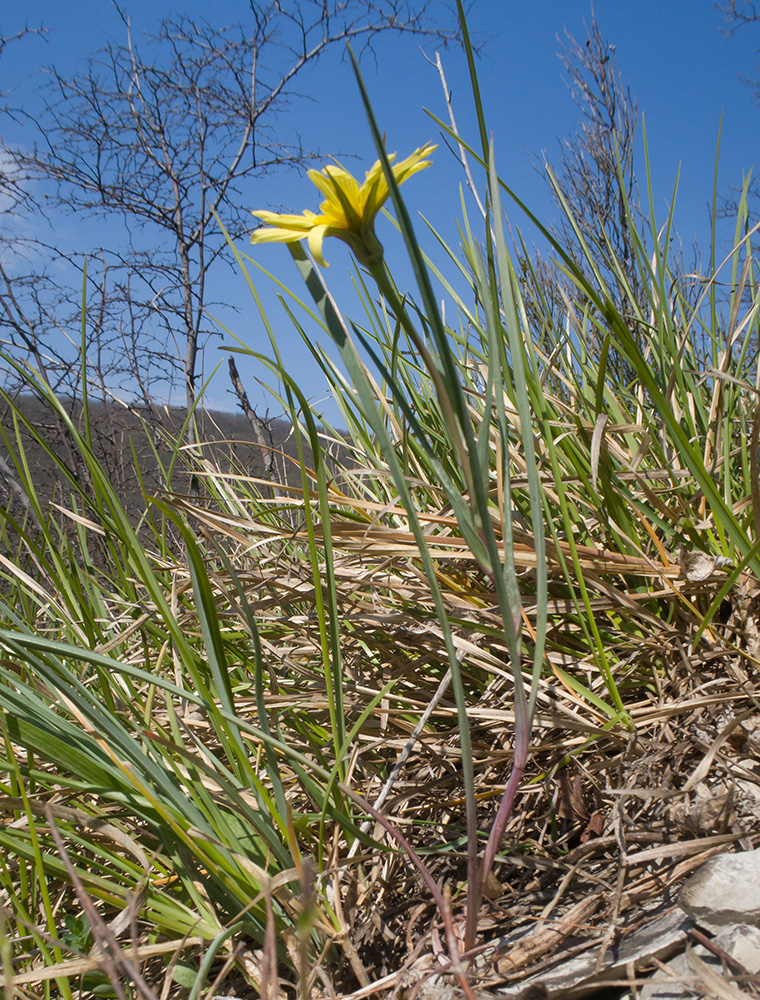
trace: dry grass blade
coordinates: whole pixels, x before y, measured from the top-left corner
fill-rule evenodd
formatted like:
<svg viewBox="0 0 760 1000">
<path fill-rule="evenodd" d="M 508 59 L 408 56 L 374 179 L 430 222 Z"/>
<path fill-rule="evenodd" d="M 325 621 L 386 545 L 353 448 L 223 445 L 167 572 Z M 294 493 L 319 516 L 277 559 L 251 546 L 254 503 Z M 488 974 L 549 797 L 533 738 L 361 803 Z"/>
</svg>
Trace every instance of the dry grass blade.
<svg viewBox="0 0 760 1000">
<path fill-rule="evenodd" d="M 124 952 L 113 931 L 103 919 L 84 887 L 75 869 L 70 860 L 63 840 L 57 828 L 52 810 L 46 810 L 46 816 L 51 833 L 66 868 L 73 887 L 91 928 L 100 954 L 100 967 L 107 975 L 120 1000 L 126 1000 L 123 984 L 128 983 L 136 988 L 143 1000 L 157 1000 L 157 996 L 145 979 L 136 961 L 135 948 L 129 956 Z"/>
<path fill-rule="evenodd" d="M 99 957 L 95 958 L 74 959 L 55 965 L 49 965 L 14 975 L 9 979 L 9 985 L 22 986 L 45 982 L 63 977 L 68 978 L 78 978 L 89 972 L 103 968 L 104 959 Z M 151 958 L 175 955 L 183 950 L 194 950 L 203 944 L 203 938 L 190 936 L 182 939 L 154 944 L 144 944 L 129 950 L 132 961 L 142 963 Z"/>
<path fill-rule="evenodd" d="M 688 962 L 702 985 L 710 994 L 718 997 L 722 1000 L 753 1000 L 752 996 L 736 986 L 727 979 L 720 975 L 695 953 L 693 947 L 689 945 L 686 952 Z"/>
<path fill-rule="evenodd" d="M 404 510 L 387 505 L 382 506 L 336 495 L 334 503 L 348 509 L 343 512 L 336 510 L 330 525 L 331 536 L 337 552 L 356 554 L 364 559 L 405 558 L 419 557 L 419 549 L 413 534 L 400 525 L 387 527 L 346 517 L 352 511 L 363 511 L 372 514 L 381 512 L 388 517 L 405 521 Z M 277 540 L 306 543 L 306 533 L 297 529 L 288 531 L 284 526 L 280 529 L 250 515 L 244 517 L 229 515 L 191 503 L 181 498 L 174 498 L 173 503 L 191 517 L 217 532 L 252 548 Z M 600 573 L 674 580 L 683 574 L 677 561 L 664 563 L 646 558 L 579 544 L 576 548 L 581 569 Z M 421 514 L 421 521 L 437 529 L 436 533 L 428 532 L 430 555 L 438 561 L 458 561 L 474 564 L 475 558 L 464 539 L 450 533 L 457 528 L 456 519 L 442 514 Z M 572 555 L 568 542 L 556 545 L 547 542 L 548 569 L 559 574 Z M 518 541 L 514 546 L 516 566 L 522 570 L 536 568 L 535 551 L 528 541 Z M 526 537 L 524 533 L 516 532 L 517 539 Z M 317 537 L 322 537 L 317 526 Z"/>
</svg>

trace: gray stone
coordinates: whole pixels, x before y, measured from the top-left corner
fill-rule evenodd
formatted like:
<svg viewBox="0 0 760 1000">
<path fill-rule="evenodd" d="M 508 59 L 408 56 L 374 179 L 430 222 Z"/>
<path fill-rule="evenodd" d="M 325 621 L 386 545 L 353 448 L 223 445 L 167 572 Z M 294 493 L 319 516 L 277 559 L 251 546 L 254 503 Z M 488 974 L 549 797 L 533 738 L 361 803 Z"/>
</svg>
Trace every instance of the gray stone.
<svg viewBox="0 0 760 1000">
<path fill-rule="evenodd" d="M 525 990 L 530 987 L 547 991 L 552 1000 L 583 1000 L 612 980 L 626 979 L 633 969 L 640 975 L 655 957 L 667 965 L 650 974 L 652 980 L 638 990 L 638 1000 L 692 1000 L 720 980 L 726 984 L 725 997 L 730 991 L 733 971 L 729 963 L 725 968 L 720 958 L 700 944 L 688 944 L 688 932 L 695 924 L 714 935 L 713 943 L 753 975 L 760 975 L 760 854 L 759 850 L 735 854 L 725 854 L 709 860 L 681 889 L 678 906 L 653 915 L 650 921 L 606 950 L 600 963 L 597 943 L 582 954 L 516 983 L 500 986 L 490 995 L 496 1000 L 523 1000 Z M 629 993 L 624 1000 L 632 1000 Z"/>
<path fill-rule="evenodd" d="M 678 898 L 679 905 L 699 926 L 714 933 L 729 925 L 742 923 L 760 927 L 760 849 L 736 854 L 724 854 L 709 860 L 683 885 Z"/>
<path fill-rule="evenodd" d="M 639 990 L 639 1000 L 679 1000 L 686 997 L 694 997 L 695 990 L 693 983 L 695 974 L 687 955 L 682 953 L 665 964 L 665 971 L 657 971 L 653 976 L 653 982 L 645 985 Z M 746 924 L 740 924 L 724 928 L 713 940 L 713 943 L 745 967 L 747 971 L 753 974 L 760 970 L 760 929 Z M 696 945 L 693 952 L 718 975 L 722 976 L 723 970 L 722 960 L 702 945 Z"/>
<path fill-rule="evenodd" d="M 714 942 L 729 955 L 746 968 L 749 973 L 753 975 L 760 973 L 760 928 L 746 924 L 739 924 L 724 929 L 715 937 Z"/>
<path fill-rule="evenodd" d="M 687 930 L 694 924 L 676 907 L 672 907 L 620 943 L 608 949 L 599 968 L 595 949 L 564 963 L 558 968 L 543 972 L 509 986 L 503 986 L 494 990 L 494 996 L 502 1000 L 515 1000 L 522 991 L 533 985 L 540 985 L 546 988 L 553 999 L 555 995 L 563 1000 L 582 1000 L 593 990 L 603 987 L 606 981 L 625 977 L 630 967 L 636 967 L 655 958 L 666 960 L 676 950 L 685 946 Z"/>
<path fill-rule="evenodd" d="M 694 990 L 688 984 L 689 980 L 693 980 L 694 976 L 685 954 L 681 953 L 666 964 L 664 970 L 657 970 L 652 977 L 654 981 L 643 986 L 639 991 L 639 1000 L 677 1000 L 684 997 L 694 997 Z M 699 948 L 700 957 L 708 963 L 720 970 L 720 963 L 718 959 L 706 953 L 705 949 Z"/>
</svg>

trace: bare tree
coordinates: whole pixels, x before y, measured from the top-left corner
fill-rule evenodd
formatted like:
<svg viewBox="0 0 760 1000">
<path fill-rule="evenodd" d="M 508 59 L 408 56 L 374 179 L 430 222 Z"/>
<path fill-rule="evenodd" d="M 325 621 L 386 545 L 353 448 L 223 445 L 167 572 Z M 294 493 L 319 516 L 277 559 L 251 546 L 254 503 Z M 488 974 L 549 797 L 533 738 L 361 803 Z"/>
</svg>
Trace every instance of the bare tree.
<svg viewBox="0 0 760 1000">
<path fill-rule="evenodd" d="M 634 146 L 637 124 L 637 104 L 629 86 L 624 84 L 616 65 L 615 47 L 603 39 L 597 20 L 593 19 L 582 44 L 568 33 L 560 57 L 565 67 L 567 87 L 582 116 L 575 133 L 560 140 L 560 158 L 553 167 L 544 153 L 542 169 L 551 168 L 556 183 L 555 200 L 564 203 L 573 222 L 563 213 L 555 228 L 558 240 L 583 272 L 589 273 L 589 264 L 581 240 L 593 260 L 593 268 L 603 274 L 607 291 L 614 296 L 616 306 L 636 334 L 636 303 L 643 301 L 644 292 L 634 251 L 633 228 L 640 223 L 635 173 Z M 548 314 L 561 314 L 577 305 L 580 293 L 552 264 L 547 266 L 537 251 L 529 261 L 525 253 L 520 253 L 522 277 L 527 302 L 535 304 L 535 319 L 543 324 Z M 612 349 L 608 362 L 624 380 L 634 376 L 626 361 Z M 555 347 L 546 343 L 547 358 Z"/>
<path fill-rule="evenodd" d="M 567 86 L 581 113 L 581 121 L 575 133 L 561 141 L 561 158 L 557 171 L 560 188 L 584 239 L 603 263 L 613 251 L 631 291 L 636 292 L 639 281 L 631 235 L 631 223 L 638 219 L 634 158 L 634 146 L 638 115 L 637 104 L 629 86 L 623 83 L 616 64 L 615 47 L 603 39 L 597 21 L 593 19 L 585 41 L 580 43 L 568 33 L 561 57 L 568 75 Z M 571 226 L 566 221 L 561 227 L 563 246 L 578 247 L 577 239 Z M 618 305 L 624 306 L 628 293 L 619 281 L 615 281 L 618 291 Z"/>
<path fill-rule="evenodd" d="M 722 33 L 731 38 L 738 30 L 748 27 L 760 27 L 760 11 L 756 3 L 745 0 L 723 0 L 715 3 L 715 7 L 723 14 L 724 26 Z M 752 98 L 755 104 L 760 106 L 760 58 L 755 61 L 754 74 L 742 74 L 741 78 L 752 90 Z M 740 201 L 738 189 L 734 188 L 722 201 L 721 214 L 726 217 L 735 218 Z M 755 214 L 760 193 L 760 180 L 756 175 L 751 178 L 748 191 Z"/>
<path fill-rule="evenodd" d="M 287 139 L 277 115 L 295 96 L 295 81 L 330 49 L 350 41 L 365 49 L 383 32 L 409 32 L 444 39 L 451 36 L 428 25 L 425 3 L 414 5 L 396 0 L 249 0 L 245 22 L 222 28 L 183 16 L 163 20 L 159 31 L 138 44 L 120 7 L 126 37 L 88 60 L 83 73 L 67 78 L 52 69 L 42 110 L 25 118 L 37 139 L 0 150 L 20 177 L 49 186 L 46 212 L 65 211 L 91 217 L 122 220 L 126 246 L 106 252 L 111 276 L 109 307 L 122 303 L 122 357 L 134 368 L 134 352 L 145 353 L 145 337 L 149 328 L 160 345 L 152 360 L 169 366 L 159 377 L 184 380 L 188 408 L 195 404 L 201 345 L 210 331 L 206 315 L 208 273 L 223 251 L 226 241 L 215 219 L 218 212 L 233 239 L 250 229 L 251 178 L 281 167 L 303 164 L 312 155 L 297 138 Z"/>
<path fill-rule="evenodd" d="M 725 33 L 730 35 L 743 25 L 760 22 L 760 12 L 756 3 L 749 0 L 723 0 L 723 2 L 716 2 L 714 7 L 723 13 L 726 26 Z"/>
<path fill-rule="evenodd" d="M 29 197 L 13 158 L 4 154 L 4 148 L 0 141 L 0 212 L 4 213 L 12 211 L 20 205 L 29 203 Z M 8 46 L 14 44 L 31 35 L 38 35 L 43 33 L 42 29 L 32 29 L 26 28 L 11 36 L 0 35 L 0 60 Z M 5 91 L 0 90 L 0 120 L 5 116 L 13 114 L 6 102 L 7 95 Z"/>
</svg>

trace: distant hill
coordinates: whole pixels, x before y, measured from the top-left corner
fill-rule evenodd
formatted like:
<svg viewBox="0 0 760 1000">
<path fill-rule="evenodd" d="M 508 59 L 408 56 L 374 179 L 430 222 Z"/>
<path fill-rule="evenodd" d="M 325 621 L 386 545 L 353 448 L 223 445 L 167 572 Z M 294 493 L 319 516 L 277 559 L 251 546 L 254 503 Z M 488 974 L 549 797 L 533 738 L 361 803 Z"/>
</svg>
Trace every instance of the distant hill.
<svg viewBox="0 0 760 1000">
<path fill-rule="evenodd" d="M 162 492 L 169 486 L 178 493 L 191 493 L 190 474 L 181 452 L 168 484 L 162 469 L 168 469 L 174 453 L 173 442 L 179 441 L 187 410 L 177 407 L 131 408 L 98 402 L 89 406 L 92 447 L 125 506 L 138 517 L 145 509 L 144 493 Z M 258 421 L 258 440 L 251 423 L 243 413 L 205 411 L 195 414 L 203 454 L 222 469 L 280 481 L 296 481 L 295 444 L 290 423 L 283 420 Z M 61 420 L 45 403 L 30 395 L 15 400 L 21 415 L 42 438 L 41 444 L 27 428 L 21 434 L 25 456 L 38 495 L 46 505 L 53 498 L 66 504 L 70 489 L 45 447 L 50 448 L 77 478 L 86 477 L 86 470 Z M 21 477 L 15 468 L 6 443 L 0 440 L 0 505 L 17 517 L 22 514 L 26 504 L 19 488 Z M 13 416 L 9 404 L 0 404 L 0 423 L 12 444 L 15 439 Z M 85 433 L 83 409 L 80 402 L 72 402 L 66 409 L 80 433 Z"/>
</svg>

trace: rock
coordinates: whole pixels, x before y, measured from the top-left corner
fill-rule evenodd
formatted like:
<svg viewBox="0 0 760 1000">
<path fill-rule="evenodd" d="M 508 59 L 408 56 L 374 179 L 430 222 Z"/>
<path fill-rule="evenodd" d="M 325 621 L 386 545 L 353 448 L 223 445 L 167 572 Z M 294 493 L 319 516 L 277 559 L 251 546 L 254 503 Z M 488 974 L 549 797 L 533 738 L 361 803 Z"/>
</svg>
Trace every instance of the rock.
<svg viewBox="0 0 760 1000">
<path fill-rule="evenodd" d="M 680 954 L 665 965 L 666 974 L 672 977 L 671 981 L 664 981 L 661 973 L 657 975 L 658 981 L 643 986 L 639 992 L 639 1000 L 675 1000 L 694 996 L 694 962 L 690 960 L 688 954 Z M 760 929 L 746 924 L 740 924 L 725 928 L 712 940 L 715 945 L 746 968 L 752 975 L 760 970 Z M 703 946 L 699 945 L 694 948 L 694 954 L 720 977 L 723 971 L 723 964 L 720 958 Z"/>
<path fill-rule="evenodd" d="M 745 968 L 750 974 L 755 975 L 760 974 L 760 928 L 746 924 L 738 924 L 723 930 L 715 939 L 715 943 Z"/>
<path fill-rule="evenodd" d="M 714 933 L 731 924 L 748 924 L 760 927 L 760 848 L 754 851 L 721 855 L 706 862 L 683 886 L 678 897 L 679 907 L 701 927 Z"/>
<path fill-rule="evenodd" d="M 640 1000 L 678 1000 L 693 995 L 693 991 L 686 986 L 685 981 L 694 977 L 685 954 L 683 952 L 665 965 L 665 974 L 658 972 L 656 982 L 649 983 L 641 987 L 638 994 Z M 713 957 L 712 961 L 719 965 L 718 960 Z M 667 977 L 671 977 L 668 981 Z"/>
<path fill-rule="evenodd" d="M 539 990 L 547 991 L 550 1000 L 585 1000 L 612 981 L 625 981 L 632 975 L 651 978 L 636 993 L 637 1000 L 693 1000 L 694 996 L 749 997 L 733 981 L 734 975 L 760 976 L 760 849 L 734 854 L 722 854 L 706 862 L 683 886 L 678 898 L 678 904 L 651 914 L 651 919 L 611 944 L 600 955 L 598 942 L 583 953 L 559 962 L 515 983 L 492 985 L 494 1000 L 541 1000 Z M 633 1000 L 633 994 L 623 993 L 619 1000 Z M 697 934 L 695 924 L 706 933 Z M 488 1000 L 484 993 L 476 1000 Z M 695 943 L 694 938 L 707 943 Z"/>
<path fill-rule="evenodd" d="M 564 1000 L 583 1000 L 595 990 L 603 988 L 607 981 L 626 977 L 628 971 L 654 959 L 666 960 L 675 950 L 685 947 L 688 929 L 694 924 L 676 907 L 671 907 L 657 916 L 618 945 L 609 948 L 600 966 L 596 951 L 592 950 L 562 964 L 559 968 L 537 974 L 514 985 L 500 987 L 493 992 L 499 1000 L 519 1000 L 521 993 L 528 988 L 539 985 L 546 988 L 550 997 L 560 997 Z"/>
</svg>

